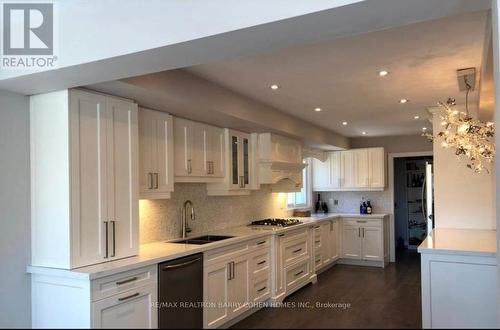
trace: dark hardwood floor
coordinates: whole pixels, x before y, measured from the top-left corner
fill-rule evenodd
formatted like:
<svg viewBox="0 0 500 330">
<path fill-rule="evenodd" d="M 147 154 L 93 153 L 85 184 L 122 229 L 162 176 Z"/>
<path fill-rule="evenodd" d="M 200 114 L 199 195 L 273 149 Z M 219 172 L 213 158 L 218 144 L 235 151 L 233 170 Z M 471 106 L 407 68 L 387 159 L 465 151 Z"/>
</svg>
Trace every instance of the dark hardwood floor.
<svg viewBox="0 0 500 330">
<path fill-rule="evenodd" d="M 421 328 L 420 256 L 415 252 L 403 252 L 397 254 L 397 263 L 391 263 L 386 269 L 340 265 L 336 265 L 319 275 L 317 284 L 307 286 L 287 298 L 284 302 L 296 307 L 290 307 L 264 308 L 233 326 L 234 329 L 305 328 Z M 349 308 L 333 307 L 327 307 L 313 308 L 317 302 L 350 304 Z M 297 307 L 299 303 L 309 303 L 309 307 Z"/>
</svg>

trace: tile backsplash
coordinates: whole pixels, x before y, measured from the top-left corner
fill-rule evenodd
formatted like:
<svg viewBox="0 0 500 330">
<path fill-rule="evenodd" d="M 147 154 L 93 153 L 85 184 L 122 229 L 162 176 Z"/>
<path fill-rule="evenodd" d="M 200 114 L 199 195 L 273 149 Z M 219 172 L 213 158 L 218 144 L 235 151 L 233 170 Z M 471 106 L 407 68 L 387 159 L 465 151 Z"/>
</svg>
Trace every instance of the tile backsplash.
<svg viewBox="0 0 500 330">
<path fill-rule="evenodd" d="M 329 212 L 340 213 L 359 213 L 360 203 L 363 197 L 366 200 L 370 200 L 373 208 L 373 213 L 391 213 L 391 201 L 389 190 L 372 192 L 365 191 L 361 192 L 354 191 L 348 192 L 320 192 L 322 201 L 326 201 L 329 208 Z M 313 196 L 313 203 L 315 203 L 317 199 L 317 191 Z M 334 205 L 334 200 L 338 200 L 338 205 Z"/>
<path fill-rule="evenodd" d="M 206 184 L 176 183 L 170 200 L 140 200 L 140 244 L 156 241 L 174 239 L 180 237 L 181 228 L 180 223 L 182 206 L 185 200 L 191 200 L 194 204 L 196 219 L 192 222 L 188 217 L 188 225 L 193 229 L 192 233 L 199 233 L 248 224 L 251 220 L 269 217 L 283 217 L 290 216 L 290 212 L 286 208 L 286 194 L 272 193 L 269 187 L 262 186 L 260 190 L 252 191 L 250 196 L 207 196 Z"/>
</svg>

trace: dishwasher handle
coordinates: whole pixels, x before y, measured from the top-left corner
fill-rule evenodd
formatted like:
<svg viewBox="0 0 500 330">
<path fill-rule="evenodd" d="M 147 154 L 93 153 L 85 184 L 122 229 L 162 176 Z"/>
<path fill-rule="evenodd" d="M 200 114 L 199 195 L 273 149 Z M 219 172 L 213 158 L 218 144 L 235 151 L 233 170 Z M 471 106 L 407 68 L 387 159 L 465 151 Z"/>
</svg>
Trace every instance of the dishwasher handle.
<svg viewBox="0 0 500 330">
<path fill-rule="evenodd" d="M 190 265 L 197 262 L 201 260 L 201 258 L 198 258 L 185 262 L 177 264 L 169 265 L 163 267 L 162 270 L 165 271 L 166 271 L 183 267 Z"/>
</svg>

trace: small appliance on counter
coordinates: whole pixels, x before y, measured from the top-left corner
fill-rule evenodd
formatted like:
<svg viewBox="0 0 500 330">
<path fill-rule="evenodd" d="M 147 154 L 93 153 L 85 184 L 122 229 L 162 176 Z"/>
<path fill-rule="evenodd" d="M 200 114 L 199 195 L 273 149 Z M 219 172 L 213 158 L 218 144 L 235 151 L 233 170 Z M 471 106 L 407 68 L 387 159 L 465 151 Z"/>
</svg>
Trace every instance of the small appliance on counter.
<svg viewBox="0 0 500 330">
<path fill-rule="evenodd" d="M 302 223 L 300 220 L 296 219 L 286 219 L 274 218 L 271 218 L 267 219 L 252 221 L 250 225 L 251 226 L 264 226 L 283 227 L 287 227 L 300 224 Z"/>
</svg>

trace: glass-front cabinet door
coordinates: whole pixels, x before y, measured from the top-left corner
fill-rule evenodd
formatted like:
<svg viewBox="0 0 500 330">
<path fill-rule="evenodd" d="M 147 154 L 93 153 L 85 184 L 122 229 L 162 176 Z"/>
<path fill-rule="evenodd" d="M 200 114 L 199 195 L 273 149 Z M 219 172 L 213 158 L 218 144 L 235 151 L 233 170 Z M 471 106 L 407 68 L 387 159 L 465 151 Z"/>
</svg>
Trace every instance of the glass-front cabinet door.
<svg viewBox="0 0 500 330">
<path fill-rule="evenodd" d="M 240 174 L 239 176 L 240 168 L 240 153 L 239 149 L 238 136 L 233 134 L 232 133 L 230 137 L 231 143 L 231 148 L 230 153 L 231 157 L 230 161 L 231 165 L 231 185 L 235 188 L 239 188 L 240 186 Z"/>
<path fill-rule="evenodd" d="M 230 163 L 231 167 L 230 176 L 230 182 L 232 189 L 244 189 L 248 187 L 250 182 L 250 139 L 248 135 L 244 133 L 234 132 L 229 135 L 230 141 Z"/>
</svg>

